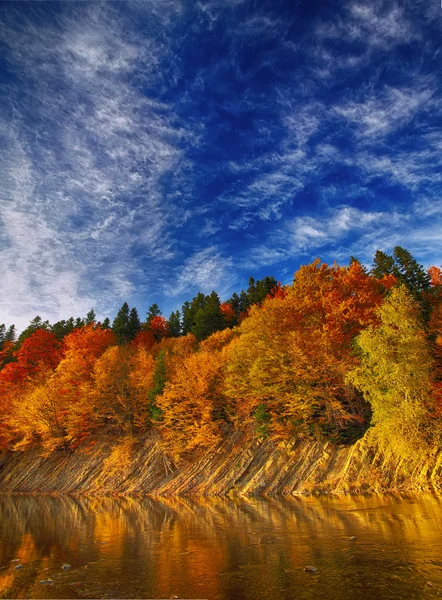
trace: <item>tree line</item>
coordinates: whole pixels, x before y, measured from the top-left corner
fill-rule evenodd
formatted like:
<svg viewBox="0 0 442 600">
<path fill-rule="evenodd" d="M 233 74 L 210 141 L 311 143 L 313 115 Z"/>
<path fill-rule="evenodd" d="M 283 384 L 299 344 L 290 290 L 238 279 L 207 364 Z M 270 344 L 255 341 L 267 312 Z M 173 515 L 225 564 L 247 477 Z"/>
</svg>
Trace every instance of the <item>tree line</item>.
<svg viewBox="0 0 442 600">
<path fill-rule="evenodd" d="M 221 302 L 218 295 L 214 290 L 209 296 L 199 292 L 192 300 L 184 303 L 181 310 L 172 311 L 168 319 L 163 317 L 160 307 L 155 303 L 149 307 L 144 322 L 140 318 L 136 307 L 130 308 L 127 302 L 123 303 L 112 322 L 108 317 L 98 324 L 103 329 L 111 329 L 117 337 L 119 343 L 129 343 L 142 331 L 151 331 L 155 342 L 164 337 L 177 337 L 191 333 L 200 341 L 217 331 L 227 326 L 231 327 L 237 325 L 246 314 L 252 304 L 259 303 L 278 285 L 274 277 L 264 277 L 261 281 L 250 277 L 248 288 L 239 294 L 235 293 L 226 302 Z M 74 331 L 97 321 L 95 312 L 92 308 L 84 318 L 74 317 L 51 324 L 48 320 L 44 321 L 37 315 L 17 338 L 15 324 L 6 329 L 6 324 L 0 324 L 0 353 L 6 346 L 11 352 L 4 353 L 3 364 L 13 359 L 11 351 L 17 350 L 27 338 L 40 329 L 51 331 L 59 341 Z"/>
<path fill-rule="evenodd" d="M 442 270 L 435 265 L 426 271 L 407 250 L 397 246 L 390 255 L 378 250 L 369 271 L 353 256 L 347 266 L 327 265 L 318 260 L 297 270 L 291 285 L 281 286 L 271 276 L 258 281 L 250 279 L 248 289 L 222 303 L 215 291 L 211 295 L 198 294 L 166 320 L 155 303 L 149 308 L 144 323 L 125 302 L 112 322 L 97 323 L 92 310 L 85 319 L 70 320 L 51 325 L 36 318 L 15 343 L 6 327 L 1 328 L 0 415 L 0 444 L 3 449 L 25 449 L 35 444 L 67 449 L 94 443 L 100 435 L 141 435 L 151 429 L 158 431 L 165 449 L 176 459 L 215 445 L 236 430 L 247 436 L 287 441 L 301 437 L 352 443 L 368 431 L 385 452 L 413 462 L 440 447 L 442 428 Z"/>
</svg>

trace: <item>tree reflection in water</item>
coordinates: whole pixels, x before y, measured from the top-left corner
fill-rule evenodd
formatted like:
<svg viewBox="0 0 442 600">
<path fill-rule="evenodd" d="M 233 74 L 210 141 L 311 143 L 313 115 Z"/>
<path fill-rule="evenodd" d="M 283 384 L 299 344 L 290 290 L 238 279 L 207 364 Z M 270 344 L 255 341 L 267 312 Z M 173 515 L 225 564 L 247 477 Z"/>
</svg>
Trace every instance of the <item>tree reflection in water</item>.
<svg viewBox="0 0 442 600">
<path fill-rule="evenodd" d="M 339 599 L 437 597 L 442 590 L 441 498 L 431 495 L 407 497 L 389 496 L 345 498 L 302 498 L 268 499 L 257 498 L 192 500 L 188 498 L 160 499 L 51 497 L 47 496 L 3 496 L 0 501 L 0 597 L 8 598 L 164 598 L 168 597 L 247 600 L 262 599 L 316 598 Z M 315 565 L 317 573 L 304 572 L 305 565 Z M 65 562 L 73 566 L 66 572 L 60 568 Z M 54 580 L 52 585 L 41 585 L 40 580 Z"/>
</svg>

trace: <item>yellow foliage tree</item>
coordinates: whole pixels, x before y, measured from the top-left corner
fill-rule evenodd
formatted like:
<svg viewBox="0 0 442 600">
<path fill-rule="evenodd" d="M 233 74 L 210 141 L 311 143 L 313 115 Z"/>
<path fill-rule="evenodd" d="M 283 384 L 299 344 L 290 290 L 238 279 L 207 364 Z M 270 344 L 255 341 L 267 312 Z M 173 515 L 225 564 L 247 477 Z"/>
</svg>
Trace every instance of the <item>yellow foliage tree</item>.
<svg viewBox="0 0 442 600">
<path fill-rule="evenodd" d="M 154 364 L 154 360 L 142 346 L 137 347 L 125 346 L 112 346 L 96 361 L 93 374 L 93 384 L 90 391 L 94 417 L 100 424 L 115 427 L 119 432 L 132 433 L 146 424 L 147 395 L 151 387 Z"/>
<path fill-rule="evenodd" d="M 15 449 L 25 449 L 30 445 L 37 441 L 49 451 L 64 445 L 67 441 L 66 436 L 66 421 L 67 407 L 56 380 L 52 373 L 48 372 L 46 376 L 42 373 L 39 379 L 32 382 L 18 400 L 19 405 L 15 414 L 14 424 L 20 435 L 20 440 L 15 444 Z"/>
<path fill-rule="evenodd" d="M 166 383 L 163 394 L 157 397 L 157 404 L 162 412 L 162 419 L 161 430 L 166 448 L 177 458 L 183 453 L 199 448 L 212 446 L 220 441 L 223 423 L 225 399 L 222 390 L 223 368 L 222 352 L 210 352 L 203 351 L 187 356 L 177 367 L 172 380 Z"/>
<path fill-rule="evenodd" d="M 238 426 L 263 434 L 286 438 L 302 431 L 309 432 L 317 430 L 338 439 L 350 424 L 363 422 L 367 408 L 357 391 L 345 383 L 345 374 L 355 366 L 356 359 L 352 351 L 352 343 L 355 336 L 363 327 L 377 320 L 375 310 L 382 300 L 382 290 L 394 283 L 394 278 L 378 280 L 366 274 L 360 264 L 355 262 L 348 267 L 329 266 L 317 261 L 301 268 L 295 275 L 294 284 L 285 288 L 284 292 L 266 300 L 262 306 L 253 306 L 240 327 L 240 338 L 233 340 L 227 350 L 228 358 L 226 382 L 226 394 L 231 400 L 231 412 Z"/>
<path fill-rule="evenodd" d="M 373 409 L 374 434 L 384 451 L 398 458 L 414 463 L 423 459 L 429 448 L 428 430 L 429 422 L 429 408 L 432 402 L 431 395 L 431 376 L 432 362 L 425 333 L 420 318 L 420 307 L 403 285 L 393 289 L 384 303 L 378 310 L 380 325 L 373 325 L 361 332 L 357 340 L 361 353 L 361 364 L 348 375 L 347 380 L 361 390 Z"/>
<path fill-rule="evenodd" d="M 239 335 L 238 329 L 223 329 L 225 330 L 218 331 L 214 333 L 200 343 L 200 350 L 208 352 L 215 352 L 220 350 L 229 344 L 233 339 Z"/>
</svg>

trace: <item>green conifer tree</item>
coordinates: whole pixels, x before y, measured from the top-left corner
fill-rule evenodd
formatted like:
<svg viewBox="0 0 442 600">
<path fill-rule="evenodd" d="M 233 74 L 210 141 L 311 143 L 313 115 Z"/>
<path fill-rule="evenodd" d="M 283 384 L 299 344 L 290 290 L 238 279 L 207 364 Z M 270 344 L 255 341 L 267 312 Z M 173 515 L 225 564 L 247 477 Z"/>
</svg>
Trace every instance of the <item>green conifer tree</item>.
<svg viewBox="0 0 442 600">
<path fill-rule="evenodd" d="M 181 327 L 180 314 L 179 310 L 175 310 L 177 311 L 172 312 L 168 320 L 169 334 L 172 337 L 179 337 L 181 334 Z"/>
<path fill-rule="evenodd" d="M 127 302 L 125 302 L 120 309 L 117 314 L 113 322 L 112 327 L 114 332 L 117 337 L 119 344 L 123 344 L 130 340 L 131 331 L 130 322 L 130 318 L 129 314 L 130 312 Z"/>
<path fill-rule="evenodd" d="M 141 329 L 141 321 L 140 321 L 137 309 L 133 307 L 130 312 L 129 317 L 128 340 L 133 340 Z"/>
<path fill-rule="evenodd" d="M 153 376 L 153 382 L 152 387 L 148 394 L 149 405 L 148 406 L 148 419 L 153 423 L 161 421 L 162 414 L 162 410 L 156 405 L 156 397 L 162 394 L 167 378 L 165 355 L 165 351 L 163 348 L 159 353 L 156 359 Z"/>
<path fill-rule="evenodd" d="M 110 320 L 107 316 L 103 321 L 101 325 L 101 329 L 110 329 L 111 325 L 110 324 Z"/>
<path fill-rule="evenodd" d="M 153 303 L 148 309 L 148 310 L 146 318 L 146 326 L 148 327 L 150 324 L 153 318 L 154 318 L 161 315 L 161 311 L 159 307 L 156 303 Z"/>
<path fill-rule="evenodd" d="M 95 323 L 96 319 L 96 315 L 94 310 L 92 308 L 87 314 L 85 320 L 85 325 L 88 325 L 92 323 Z"/>
<path fill-rule="evenodd" d="M 220 308 L 220 300 L 218 295 L 214 290 L 205 300 L 204 306 L 198 309 L 195 315 L 195 320 L 192 332 L 198 341 L 200 341 L 205 339 L 215 332 L 226 328 L 226 323 Z"/>
</svg>

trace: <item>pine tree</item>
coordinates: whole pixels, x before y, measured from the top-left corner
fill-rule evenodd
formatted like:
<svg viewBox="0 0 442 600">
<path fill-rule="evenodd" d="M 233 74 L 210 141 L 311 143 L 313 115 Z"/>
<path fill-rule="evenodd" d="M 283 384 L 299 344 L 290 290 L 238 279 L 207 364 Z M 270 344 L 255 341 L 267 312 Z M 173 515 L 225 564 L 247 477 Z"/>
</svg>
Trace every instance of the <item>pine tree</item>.
<svg viewBox="0 0 442 600">
<path fill-rule="evenodd" d="M 179 310 L 174 311 L 176 312 L 172 312 L 170 316 L 168 321 L 169 333 L 170 337 L 179 337 L 181 334 L 181 327 L 180 314 Z"/>
<path fill-rule="evenodd" d="M 133 307 L 130 312 L 129 317 L 128 339 L 133 340 L 141 329 L 141 322 L 138 315 L 137 308 Z"/>
<path fill-rule="evenodd" d="M 120 344 L 126 343 L 130 339 L 131 329 L 130 324 L 129 307 L 126 301 L 120 309 L 117 314 L 113 322 L 112 328 Z"/>
<path fill-rule="evenodd" d="M 378 279 L 382 279 L 383 275 L 389 275 L 393 274 L 394 270 L 394 259 L 392 256 L 385 253 L 383 251 L 377 250 L 373 262 L 373 266 L 371 270 L 371 274 Z"/>
<path fill-rule="evenodd" d="M 85 320 L 85 325 L 88 325 L 92 323 L 95 323 L 96 319 L 96 314 L 92 308 L 87 314 Z"/>
<path fill-rule="evenodd" d="M 226 327 L 226 323 L 220 307 L 220 300 L 218 295 L 214 290 L 210 295 L 206 297 L 205 305 L 198 310 L 195 315 L 195 320 L 192 332 L 199 341 L 206 339 L 209 335 Z"/>
<path fill-rule="evenodd" d="M 149 307 L 146 318 L 146 325 L 149 326 L 153 318 L 158 317 L 156 316 L 161 316 L 161 311 L 159 307 L 155 302 L 154 304 L 153 304 Z"/>
</svg>

